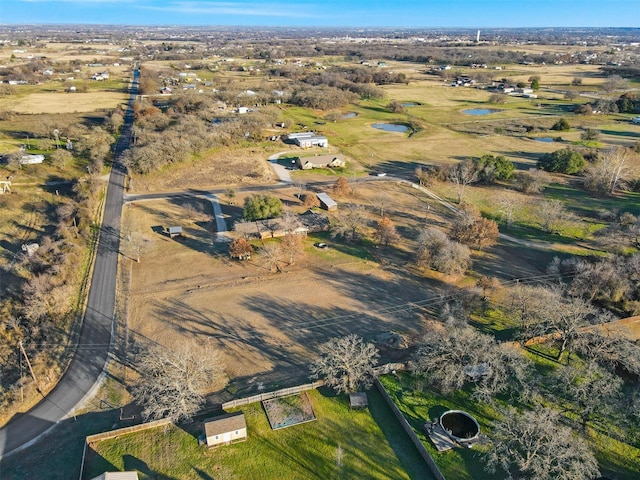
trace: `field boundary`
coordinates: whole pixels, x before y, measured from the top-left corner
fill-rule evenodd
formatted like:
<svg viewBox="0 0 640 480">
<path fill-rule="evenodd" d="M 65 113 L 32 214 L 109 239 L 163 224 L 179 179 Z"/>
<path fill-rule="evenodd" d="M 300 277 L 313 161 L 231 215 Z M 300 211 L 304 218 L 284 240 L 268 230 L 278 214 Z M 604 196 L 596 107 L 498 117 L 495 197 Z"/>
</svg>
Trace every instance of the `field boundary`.
<svg viewBox="0 0 640 480">
<path fill-rule="evenodd" d="M 378 378 L 374 378 L 374 384 L 385 400 L 393 412 L 395 416 L 417 449 L 420 455 L 425 461 L 436 478 L 438 480 L 446 480 L 444 476 L 427 450 L 405 418 L 402 413 L 395 404 Z"/>
<path fill-rule="evenodd" d="M 173 422 L 168 419 L 161 419 L 133 426 L 131 426 L 122 428 L 101 433 L 90 435 L 85 438 L 83 453 L 81 463 L 81 468 L 79 478 L 79 480 L 83 480 L 84 468 L 87 446 L 91 443 L 105 440 L 117 437 L 123 435 L 137 432 L 170 424 Z"/>
<path fill-rule="evenodd" d="M 306 391 L 315 389 L 325 384 L 324 381 L 320 380 L 315 382 L 265 393 L 239 399 L 232 400 L 221 405 L 222 409 L 225 410 L 239 406 L 271 399 L 292 395 Z"/>
</svg>

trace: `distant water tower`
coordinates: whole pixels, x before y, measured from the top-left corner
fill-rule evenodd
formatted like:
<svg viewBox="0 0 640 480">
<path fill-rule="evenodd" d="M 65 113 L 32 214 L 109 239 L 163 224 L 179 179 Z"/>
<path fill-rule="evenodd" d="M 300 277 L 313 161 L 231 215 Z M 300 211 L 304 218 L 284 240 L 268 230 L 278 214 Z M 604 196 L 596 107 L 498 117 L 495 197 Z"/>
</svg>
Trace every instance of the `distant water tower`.
<svg viewBox="0 0 640 480">
<path fill-rule="evenodd" d="M 480 39 L 480 30 L 477 31 L 476 39 L 476 43 L 479 43 Z"/>
</svg>

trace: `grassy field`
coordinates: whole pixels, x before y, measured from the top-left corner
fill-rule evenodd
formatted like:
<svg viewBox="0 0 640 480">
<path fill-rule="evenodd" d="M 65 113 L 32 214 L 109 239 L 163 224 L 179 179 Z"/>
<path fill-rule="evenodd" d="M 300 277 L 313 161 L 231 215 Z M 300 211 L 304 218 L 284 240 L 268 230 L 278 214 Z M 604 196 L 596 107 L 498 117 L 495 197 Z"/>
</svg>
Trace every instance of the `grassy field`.
<svg viewBox="0 0 640 480">
<path fill-rule="evenodd" d="M 388 479 L 430 479 L 431 474 L 392 416 L 379 393 L 373 391 L 369 393 L 370 410 L 350 410 L 345 397 L 336 397 L 323 391 L 308 392 L 318 420 L 276 431 L 271 430 L 261 404 L 251 404 L 242 408 L 247 422 L 248 439 L 244 442 L 214 449 L 198 446 L 196 437 L 203 432 L 200 422 L 185 427 L 159 428 L 100 442 L 93 445 L 93 453 L 88 456 L 85 478 L 90 478 L 107 470 L 138 470 L 141 479 L 162 478 L 187 480 L 207 478 L 234 479 L 258 478 L 267 480 L 353 478 Z"/>
</svg>

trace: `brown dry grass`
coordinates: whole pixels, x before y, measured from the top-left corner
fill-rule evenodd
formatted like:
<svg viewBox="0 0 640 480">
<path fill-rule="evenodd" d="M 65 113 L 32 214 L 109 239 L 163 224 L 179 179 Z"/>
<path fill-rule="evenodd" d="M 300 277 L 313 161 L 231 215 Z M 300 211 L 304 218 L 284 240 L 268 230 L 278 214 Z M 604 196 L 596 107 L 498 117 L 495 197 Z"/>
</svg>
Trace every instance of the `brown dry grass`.
<svg viewBox="0 0 640 480">
<path fill-rule="evenodd" d="M 48 114 L 84 112 L 92 112 L 101 109 L 112 109 L 128 101 L 125 93 L 97 91 L 83 93 L 78 92 L 70 93 L 33 93 L 23 98 L 17 98 L 13 99 L 7 98 L 3 99 L 0 104 L 0 108 L 5 108 L 16 113 L 29 114 L 35 114 L 44 113 Z"/>
</svg>

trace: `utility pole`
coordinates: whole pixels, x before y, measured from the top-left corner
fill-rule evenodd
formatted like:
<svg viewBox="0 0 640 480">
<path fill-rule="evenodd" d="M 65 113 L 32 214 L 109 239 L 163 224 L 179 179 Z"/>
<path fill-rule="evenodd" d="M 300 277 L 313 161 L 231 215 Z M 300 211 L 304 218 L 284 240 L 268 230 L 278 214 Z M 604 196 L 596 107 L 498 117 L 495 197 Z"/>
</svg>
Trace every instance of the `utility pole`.
<svg viewBox="0 0 640 480">
<path fill-rule="evenodd" d="M 20 340 L 19 345 L 19 346 L 24 356 L 28 366 L 30 373 L 34 380 L 36 386 L 36 390 L 40 393 L 41 393 L 40 388 L 39 390 L 38 382 L 35 375 L 33 370 L 29 359 L 21 341 Z"/>
</svg>

